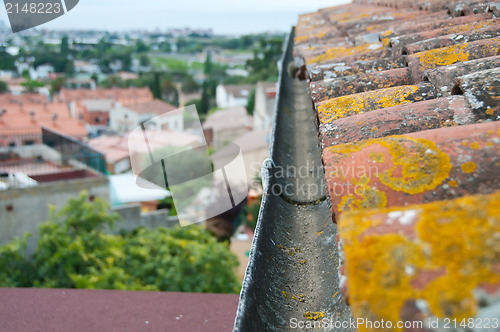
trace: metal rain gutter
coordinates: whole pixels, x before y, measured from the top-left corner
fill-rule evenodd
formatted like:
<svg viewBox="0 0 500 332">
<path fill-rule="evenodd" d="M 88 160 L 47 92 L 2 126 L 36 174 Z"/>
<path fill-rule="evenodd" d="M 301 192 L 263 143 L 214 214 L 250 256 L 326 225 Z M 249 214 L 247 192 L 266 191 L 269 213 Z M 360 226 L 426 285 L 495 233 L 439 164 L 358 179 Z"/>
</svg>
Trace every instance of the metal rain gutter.
<svg viewBox="0 0 500 332">
<path fill-rule="evenodd" d="M 278 85 L 278 98 L 274 115 L 272 140 L 267 168 L 263 169 L 264 194 L 236 316 L 234 331 L 283 331 L 313 323 L 318 323 L 326 319 L 330 322 L 347 322 L 351 317 L 350 309 L 344 301 L 340 286 L 338 269 L 339 257 L 336 242 L 337 229 L 330 219 L 329 204 L 325 197 L 324 176 L 311 99 L 309 95 L 307 83 L 291 77 L 287 70 L 293 61 L 293 46 L 294 28 L 285 42 L 285 51 L 280 63 L 280 79 Z M 326 331 L 351 330 L 330 326 Z"/>
</svg>

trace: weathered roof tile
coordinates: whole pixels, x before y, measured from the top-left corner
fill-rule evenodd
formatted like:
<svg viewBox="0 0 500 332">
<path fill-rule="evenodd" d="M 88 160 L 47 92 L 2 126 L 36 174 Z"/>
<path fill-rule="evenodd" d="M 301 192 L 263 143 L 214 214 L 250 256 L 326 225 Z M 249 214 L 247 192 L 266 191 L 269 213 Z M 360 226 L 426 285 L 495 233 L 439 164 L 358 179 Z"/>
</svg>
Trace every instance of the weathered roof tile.
<svg viewBox="0 0 500 332">
<path fill-rule="evenodd" d="M 443 96 L 450 96 L 456 83 L 455 78 L 466 75 L 469 73 L 500 67 L 500 56 L 494 56 L 470 61 L 457 63 L 447 66 L 439 67 L 434 69 L 428 70 L 424 72 L 424 80 L 430 81 Z"/>
<path fill-rule="evenodd" d="M 357 93 L 402 85 L 407 85 L 411 84 L 410 76 L 409 76 L 407 68 L 398 68 L 393 70 L 374 72 L 374 73 L 346 76 L 322 81 L 317 83 L 313 82 L 310 85 L 312 98 L 315 103 L 329 99 L 343 96 L 348 94 Z"/>
<path fill-rule="evenodd" d="M 346 266 L 343 270 L 346 276 L 349 289 L 349 301 L 355 317 L 396 322 L 403 317 L 410 321 L 428 321 L 430 317 L 437 323 L 436 317 L 454 317 L 459 322 L 475 316 L 482 307 L 495 304 L 495 293 L 499 294 L 500 286 L 498 275 L 500 248 L 500 212 L 499 208 L 500 190 L 493 194 L 463 197 L 455 200 L 387 209 L 380 209 L 344 214 L 339 224 L 340 236 L 342 240 Z M 409 307 L 413 306 L 418 317 L 404 317 Z"/>
<path fill-rule="evenodd" d="M 430 69 L 442 66 L 450 65 L 458 62 L 462 62 L 498 55 L 500 54 L 500 38 L 490 38 L 469 43 L 465 43 L 417 53 L 409 55 L 407 58 L 408 66 L 410 68 L 410 72 L 414 81 L 418 82 L 422 80 L 424 71 Z"/>
<path fill-rule="evenodd" d="M 331 99 L 317 103 L 316 106 L 320 123 L 330 123 L 334 120 L 378 109 L 411 103 L 415 101 L 421 101 L 436 98 L 436 94 L 433 86 L 428 82 L 424 82 L 417 85 L 406 85 L 349 95 Z"/>
<path fill-rule="evenodd" d="M 436 129 L 403 135 L 391 136 L 332 146 L 324 149 L 323 157 L 327 179 L 329 197 L 332 203 L 332 215 L 337 218 L 342 212 L 375 208 L 402 206 L 456 198 L 467 195 L 489 193 L 499 189 L 500 177 L 498 170 L 500 159 L 499 151 L 500 147 L 500 121 L 488 123 Z"/>
<path fill-rule="evenodd" d="M 463 96 L 451 96 L 436 99 L 386 108 L 360 114 L 337 120 L 333 123 L 326 125 L 321 125 L 319 129 L 322 148 L 345 143 L 356 142 L 374 138 L 378 138 L 393 135 L 398 135 L 438 128 L 459 125 L 472 124 L 476 121 L 476 117 Z"/>
<path fill-rule="evenodd" d="M 500 120 L 500 68 L 498 68 L 475 72 L 471 74 L 463 76 L 457 79 L 457 83 L 478 118 L 483 119 Z"/>
</svg>

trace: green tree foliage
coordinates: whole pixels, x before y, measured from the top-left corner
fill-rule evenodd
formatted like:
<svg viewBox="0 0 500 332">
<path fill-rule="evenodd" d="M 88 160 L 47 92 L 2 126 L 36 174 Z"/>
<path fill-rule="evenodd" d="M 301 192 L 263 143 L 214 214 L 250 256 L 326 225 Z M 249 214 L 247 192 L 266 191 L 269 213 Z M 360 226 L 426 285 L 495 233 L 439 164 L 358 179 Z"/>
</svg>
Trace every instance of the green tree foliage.
<svg viewBox="0 0 500 332">
<path fill-rule="evenodd" d="M 144 67 L 148 67 L 151 63 L 150 59 L 146 54 L 142 54 L 139 59 L 140 65 Z"/>
<path fill-rule="evenodd" d="M 249 95 L 246 107 L 250 115 L 254 115 L 253 114 L 255 107 L 255 103 L 256 91 L 255 87 L 254 87 Z"/>
<path fill-rule="evenodd" d="M 8 85 L 5 81 L 0 80 L 0 94 L 3 94 L 9 92 Z"/>
<path fill-rule="evenodd" d="M 65 68 L 64 73 L 69 76 L 73 76 L 75 73 L 75 69 L 74 64 L 72 60 L 70 60 L 66 62 L 66 64 Z"/>
<path fill-rule="evenodd" d="M 150 49 L 151 48 L 142 41 L 143 40 L 138 40 L 138 41 L 135 46 L 135 51 L 138 53 L 144 53 L 149 51 Z"/>
<path fill-rule="evenodd" d="M 211 105 L 210 98 L 210 91 L 209 86 L 207 81 L 204 81 L 202 87 L 202 94 L 200 104 L 198 109 L 197 109 L 199 113 L 203 114 L 207 114 L 210 108 L 210 103 Z"/>
<path fill-rule="evenodd" d="M 50 220 L 40 226 L 40 234 L 36 250 L 30 257 L 26 253 L 26 237 L 21 240 L 17 239 L 10 244 L 0 247 L 0 287 L 90 288 L 105 289 L 169 291 L 228 293 L 238 293 L 239 285 L 234 270 L 238 263 L 236 257 L 230 251 L 226 243 L 219 243 L 205 230 L 197 226 L 171 229 L 159 228 L 155 230 L 139 229 L 133 232 L 119 235 L 111 235 L 102 231 L 114 226 L 118 215 L 107 213 L 108 205 L 101 200 L 89 201 L 86 194 L 82 193 L 79 197 L 71 199 L 59 213 L 52 213 Z"/>
<path fill-rule="evenodd" d="M 41 82 L 37 80 L 32 80 L 30 79 L 20 84 L 24 87 L 25 92 L 29 93 L 33 93 L 37 92 L 37 89 L 45 86 L 44 85 L 42 82 Z"/>
<path fill-rule="evenodd" d="M 70 53 L 68 37 L 66 36 L 64 36 L 61 40 L 60 53 L 61 55 L 66 57 Z"/>
<path fill-rule="evenodd" d="M 55 94 L 59 93 L 65 84 L 65 78 L 63 77 L 59 77 L 51 81 L 50 82 L 50 91 L 52 96 L 56 95 Z"/>
<path fill-rule="evenodd" d="M 6 52 L 2 51 L 0 51 L 0 70 L 14 70 L 16 69 L 15 64 L 15 57 L 12 56 Z"/>
<path fill-rule="evenodd" d="M 277 63 L 281 56 L 283 51 L 282 49 L 283 39 L 276 37 L 271 38 L 262 38 L 259 43 L 259 48 L 254 51 L 254 58 L 246 61 L 246 66 L 250 73 L 249 82 L 254 83 L 258 81 L 277 81 L 278 77 L 278 70 Z"/>
<path fill-rule="evenodd" d="M 211 57 L 211 53 L 209 51 L 206 56 L 204 67 L 204 73 L 208 76 L 212 75 L 213 73 L 213 65 Z"/>
</svg>

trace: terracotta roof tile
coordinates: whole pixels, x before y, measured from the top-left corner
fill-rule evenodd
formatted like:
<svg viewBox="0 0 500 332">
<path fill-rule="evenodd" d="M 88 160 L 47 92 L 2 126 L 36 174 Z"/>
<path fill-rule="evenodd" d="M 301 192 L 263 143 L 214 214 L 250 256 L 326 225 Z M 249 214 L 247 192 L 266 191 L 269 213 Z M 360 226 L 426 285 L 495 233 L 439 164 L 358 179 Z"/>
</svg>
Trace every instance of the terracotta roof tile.
<svg viewBox="0 0 500 332">
<path fill-rule="evenodd" d="M 412 22 L 417 24 L 411 25 L 405 25 L 401 27 L 390 30 L 384 32 L 380 34 L 381 39 L 385 38 L 389 38 L 397 36 L 401 36 L 409 34 L 442 28 L 448 27 L 452 27 L 457 25 L 472 24 L 475 22 L 491 19 L 494 16 L 490 13 L 484 13 L 470 16 L 458 17 L 442 20 L 430 19 L 432 20 L 421 22 Z"/>
<path fill-rule="evenodd" d="M 426 70 L 453 64 L 459 62 L 463 62 L 498 55 L 500 55 L 500 38 L 490 38 L 468 43 L 464 43 L 431 50 L 408 55 L 407 60 L 411 75 L 414 81 L 419 82 L 423 77 L 423 72 Z"/>
<path fill-rule="evenodd" d="M 347 117 L 326 125 L 319 125 L 320 137 L 323 148 L 335 145 L 400 134 L 404 134 L 437 128 L 468 124 L 472 124 L 476 121 L 476 117 L 463 96 L 451 96 L 436 99 L 386 108 Z"/>
<path fill-rule="evenodd" d="M 467 42 L 477 41 L 483 39 L 497 37 L 500 35 L 500 20 L 490 20 L 494 22 L 489 26 L 483 26 L 482 28 L 469 31 L 451 34 L 430 39 L 422 40 L 422 41 L 407 45 L 402 50 L 403 54 L 411 54 L 424 51 L 435 49 Z"/>
<path fill-rule="evenodd" d="M 454 34 L 462 35 L 464 34 L 471 33 L 471 30 L 478 30 L 489 27 L 497 27 L 500 22 L 498 19 L 490 19 L 492 20 L 478 21 L 474 21 L 470 23 L 457 25 L 448 26 L 441 28 L 412 33 L 390 38 L 389 41 L 389 46 L 395 49 L 401 50 L 405 45 L 408 49 L 409 45 L 420 42 L 424 45 L 420 47 L 425 48 L 425 44 L 435 41 L 431 38 L 442 38 L 447 35 Z M 475 40 L 497 36 L 497 35 L 486 37 L 478 36 Z M 411 49 L 406 51 L 407 54 L 416 53 L 417 51 L 409 53 Z M 438 46 L 439 47 L 453 45 L 451 44 Z M 454 37 L 451 41 L 458 41 Z M 431 49 L 429 45 L 427 49 Z M 423 49 L 419 51 L 426 50 L 426 49 Z M 458 43 L 456 42 L 452 44 Z"/>
<path fill-rule="evenodd" d="M 321 124 L 330 123 L 334 120 L 378 109 L 411 103 L 411 102 L 432 99 L 437 97 L 433 85 L 428 82 L 424 82 L 417 85 L 409 85 L 393 87 L 344 96 L 327 100 L 315 104 L 318 113 L 318 117 Z"/>
<path fill-rule="evenodd" d="M 488 123 L 436 129 L 403 135 L 391 136 L 332 146 L 324 149 L 323 156 L 330 199 L 332 203 L 332 214 L 337 217 L 343 212 L 363 209 L 402 206 L 456 198 L 464 195 L 490 193 L 498 188 L 500 177 L 498 170 L 500 142 L 499 136 L 500 122 Z"/>
<path fill-rule="evenodd" d="M 399 54 L 398 56 L 382 58 L 368 61 L 339 62 L 324 64 L 315 64 L 307 66 L 308 75 L 311 81 L 317 81 L 331 79 L 338 77 L 370 73 L 376 71 L 380 71 L 394 69 L 404 67 L 406 58 Z"/>
<path fill-rule="evenodd" d="M 426 71 L 424 74 L 424 80 L 430 81 L 443 96 L 450 96 L 456 83 L 456 78 L 466 75 L 466 74 L 489 69 L 492 69 L 500 67 L 500 56 L 494 56 L 470 61 L 457 63 L 447 66 L 440 67 Z"/>
<path fill-rule="evenodd" d="M 498 278 L 499 255 L 500 213 L 499 209 L 500 191 L 489 195 L 470 196 L 448 201 L 388 209 L 377 209 L 362 213 L 344 214 L 339 223 L 346 264 L 343 270 L 349 281 L 349 301 L 355 317 L 369 317 L 374 320 L 399 321 L 402 317 L 411 303 L 415 316 L 405 317 L 409 321 L 426 321 L 434 316 L 457 317 L 457 322 L 473 317 L 482 308 L 496 304 L 495 295 L 500 289 Z"/>
<path fill-rule="evenodd" d="M 310 84 L 312 100 L 316 103 L 328 99 L 340 97 L 347 94 L 358 93 L 402 85 L 408 85 L 412 83 L 407 68 L 399 68 L 391 70 L 374 72 L 374 73 L 345 76 L 319 82 L 313 82 Z"/>
<path fill-rule="evenodd" d="M 500 68 L 498 68 L 475 72 L 458 78 L 457 81 L 458 86 L 465 96 L 474 112 L 479 119 L 483 119 L 500 120 Z"/>
</svg>

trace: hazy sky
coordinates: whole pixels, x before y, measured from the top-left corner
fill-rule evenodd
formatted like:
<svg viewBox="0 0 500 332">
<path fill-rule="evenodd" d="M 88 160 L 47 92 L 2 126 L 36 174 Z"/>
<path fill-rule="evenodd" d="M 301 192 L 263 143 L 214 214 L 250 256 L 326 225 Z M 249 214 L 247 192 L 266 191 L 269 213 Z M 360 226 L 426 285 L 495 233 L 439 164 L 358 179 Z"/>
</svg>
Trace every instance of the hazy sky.
<svg viewBox="0 0 500 332">
<path fill-rule="evenodd" d="M 42 26 L 49 29 L 99 29 L 114 30 L 145 29 L 152 30 L 156 28 L 164 29 L 170 27 L 213 28 L 216 33 L 233 34 L 238 34 L 273 30 L 286 31 L 297 22 L 297 16 L 302 13 L 312 12 L 320 8 L 351 2 L 347 0 L 254 0 L 246 1 L 214 0 L 210 1 L 204 0 L 80 0 L 78 6 L 64 16 Z M 5 8 L 0 9 L 0 19 L 8 23 Z"/>
</svg>

